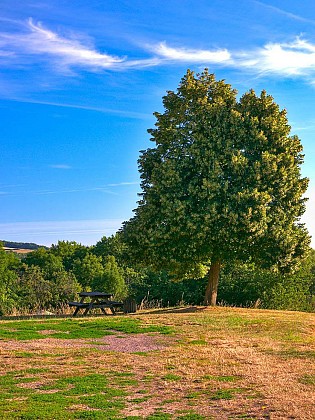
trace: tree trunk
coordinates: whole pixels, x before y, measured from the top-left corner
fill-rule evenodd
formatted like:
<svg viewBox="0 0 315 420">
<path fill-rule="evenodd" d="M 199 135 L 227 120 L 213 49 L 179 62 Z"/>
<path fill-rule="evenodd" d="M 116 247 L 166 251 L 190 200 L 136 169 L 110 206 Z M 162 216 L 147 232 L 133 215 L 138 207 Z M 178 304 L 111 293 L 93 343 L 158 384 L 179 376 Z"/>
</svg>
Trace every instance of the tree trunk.
<svg viewBox="0 0 315 420">
<path fill-rule="evenodd" d="M 214 306 L 216 305 L 218 286 L 220 269 L 221 265 L 221 262 L 222 261 L 218 260 L 213 262 L 212 261 L 208 275 L 208 283 L 206 289 L 204 301 L 204 304 L 208 306 L 209 305 Z"/>
</svg>

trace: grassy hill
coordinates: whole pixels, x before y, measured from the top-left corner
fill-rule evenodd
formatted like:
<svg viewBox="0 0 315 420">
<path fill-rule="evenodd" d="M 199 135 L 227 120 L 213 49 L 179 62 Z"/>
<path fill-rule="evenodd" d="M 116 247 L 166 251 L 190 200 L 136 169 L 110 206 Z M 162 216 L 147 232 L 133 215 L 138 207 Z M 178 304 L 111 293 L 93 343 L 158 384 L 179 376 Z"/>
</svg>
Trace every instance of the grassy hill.
<svg viewBox="0 0 315 420">
<path fill-rule="evenodd" d="M 39 247 L 43 247 L 42 245 L 34 244 L 36 243 L 18 242 L 14 242 L 10 241 L 0 240 L 0 243 L 2 243 L 4 247 L 14 249 L 22 249 L 35 250 L 39 248 Z"/>
<path fill-rule="evenodd" d="M 35 250 L 41 247 L 48 248 L 34 243 L 18 242 L 14 242 L 10 241 L 0 240 L 5 250 L 9 252 L 13 252 L 17 254 L 26 254 Z"/>
<path fill-rule="evenodd" d="M 315 387 L 315 314 L 307 313 L 230 308 L 209 308 L 195 307 L 138 312 L 134 315 L 81 318 L 59 318 L 0 321 L 0 336 L 2 348 L 0 410 L 0 418 L 19 419 L 23 418 L 64 419 L 174 419 L 315 419 L 313 400 Z"/>
</svg>

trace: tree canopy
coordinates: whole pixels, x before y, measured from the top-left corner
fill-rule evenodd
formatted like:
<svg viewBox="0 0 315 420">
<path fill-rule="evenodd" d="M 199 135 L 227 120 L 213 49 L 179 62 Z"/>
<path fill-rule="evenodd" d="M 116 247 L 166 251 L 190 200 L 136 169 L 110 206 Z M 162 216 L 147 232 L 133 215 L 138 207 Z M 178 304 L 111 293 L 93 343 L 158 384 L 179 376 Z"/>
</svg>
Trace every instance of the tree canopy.
<svg viewBox="0 0 315 420">
<path fill-rule="evenodd" d="M 290 269 L 308 250 L 310 240 L 305 226 L 299 222 L 305 210 L 305 200 L 304 195 L 309 181 L 301 176 L 300 167 L 303 162 L 302 146 L 298 136 L 291 136 L 286 111 L 280 109 L 271 96 L 264 91 L 258 96 L 252 89 L 237 100 L 237 91 L 223 80 L 218 81 L 206 70 L 197 76 L 190 69 L 182 79 L 176 92 L 170 91 L 163 97 L 164 113 L 154 113 L 156 120 L 155 128 L 148 130 L 156 147 L 141 151 L 139 162 L 142 192 L 138 207 L 133 218 L 124 224 L 122 232 L 135 257 L 157 268 L 167 269 L 182 277 L 187 273 L 200 273 L 202 268 L 208 270 L 209 280 L 205 295 L 205 304 L 215 304 L 221 263 L 233 260 L 252 260 L 268 267 L 274 266 L 281 270 Z"/>
</svg>

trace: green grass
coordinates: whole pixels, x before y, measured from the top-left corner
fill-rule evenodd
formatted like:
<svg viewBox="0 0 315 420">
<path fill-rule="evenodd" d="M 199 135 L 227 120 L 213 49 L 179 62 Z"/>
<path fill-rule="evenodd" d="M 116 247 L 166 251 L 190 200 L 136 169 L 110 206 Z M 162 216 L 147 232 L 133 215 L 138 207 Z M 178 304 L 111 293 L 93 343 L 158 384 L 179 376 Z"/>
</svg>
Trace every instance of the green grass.
<svg viewBox="0 0 315 420">
<path fill-rule="evenodd" d="M 169 326 L 147 325 L 142 325 L 140 320 L 121 317 L 109 318 L 100 318 L 96 320 L 87 319 L 85 320 L 77 319 L 55 320 L 35 320 L 8 321 L 0 323 L 0 339 L 9 340 L 13 339 L 18 340 L 26 340 L 41 339 L 49 337 L 65 339 L 84 339 L 99 338 L 112 334 L 116 331 L 131 334 L 155 332 L 163 334 L 171 334 L 172 330 Z"/>
<path fill-rule="evenodd" d="M 311 385 L 315 386 L 315 374 L 306 374 L 304 375 L 298 380 L 302 383 L 306 385 Z"/>
<path fill-rule="evenodd" d="M 221 389 L 211 393 L 210 398 L 212 400 L 219 400 L 223 399 L 224 400 L 228 400 L 234 398 L 235 390 L 233 389 Z"/>
<path fill-rule="evenodd" d="M 189 341 L 189 343 L 187 344 L 194 345 L 205 345 L 208 343 L 205 340 L 201 339 L 196 339 L 198 340 L 193 340 Z"/>
<path fill-rule="evenodd" d="M 222 382 L 234 382 L 241 378 L 237 377 L 239 376 L 227 375 L 218 376 L 210 375 L 205 375 L 201 378 L 207 380 L 212 380 Z"/>
<path fill-rule="evenodd" d="M 184 414 L 177 417 L 178 419 L 185 420 L 201 420 L 205 419 L 205 417 L 199 414 L 193 412 L 189 412 L 189 413 Z"/>
<path fill-rule="evenodd" d="M 124 398 L 126 395 L 125 391 L 109 384 L 110 382 L 106 376 L 101 374 L 93 374 L 82 376 L 65 377 L 56 380 L 49 385 L 40 387 L 41 394 L 30 389 L 19 388 L 20 378 L 15 378 L 13 371 L 11 374 L 3 375 L 0 382 L 2 392 L 0 400 L 0 411 L 4 418 L 35 419 L 65 419 L 65 412 L 69 413 L 66 418 L 72 419 L 85 418 L 92 409 L 93 416 L 98 412 L 93 410 L 102 410 L 102 417 L 98 413 L 96 418 L 104 418 L 104 409 L 109 418 L 120 418 L 119 413 L 125 406 Z M 89 408 L 85 411 L 81 409 L 79 415 L 76 409 L 71 407 L 81 406 L 81 404 Z M 34 368 L 29 370 L 37 373 Z M 48 390 L 53 390 L 53 393 L 49 393 Z M 15 414 L 19 410 L 19 415 Z"/>
<path fill-rule="evenodd" d="M 280 356 L 289 357 L 306 359 L 308 358 L 315 359 L 315 351 L 309 350 L 302 350 L 296 349 L 292 348 L 294 349 L 290 349 L 279 351 L 278 353 Z"/>
</svg>

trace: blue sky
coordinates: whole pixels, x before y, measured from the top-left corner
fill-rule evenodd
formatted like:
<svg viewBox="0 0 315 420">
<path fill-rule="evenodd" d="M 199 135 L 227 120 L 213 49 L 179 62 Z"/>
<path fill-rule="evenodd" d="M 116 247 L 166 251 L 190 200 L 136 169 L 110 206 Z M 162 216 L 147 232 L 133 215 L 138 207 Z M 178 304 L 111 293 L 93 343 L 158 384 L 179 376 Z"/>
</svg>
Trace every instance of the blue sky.
<svg viewBox="0 0 315 420">
<path fill-rule="evenodd" d="M 33 242 L 49 245 L 60 240 L 73 240 L 86 244 L 94 244 L 104 235 L 109 236 L 119 228 L 122 221 L 131 218 L 140 190 L 137 163 L 139 151 L 151 146 L 146 130 L 154 125 L 153 111 L 162 111 L 161 99 L 167 90 L 175 90 L 188 67 L 197 72 L 207 67 L 220 79 L 224 79 L 242 94 L 252 88 L 257 92 L 266 89 L 281 107 L 287 109 L 292 132 L 300 137 L 304 146 L 305 158 L 302 174 L 310 178 L 307 209 L 304 219 L 311 234 L 315 237 L 315 167 L 314 162 L 315 150 L 315 3 L 311 0 L 298 1 L 214 0 L 168 0 L 143 1 L 137 0 L 45 0 L 0 0 L 0 139 L 1 149 L 0 172 L 0 239 Z"/>
</svg>

